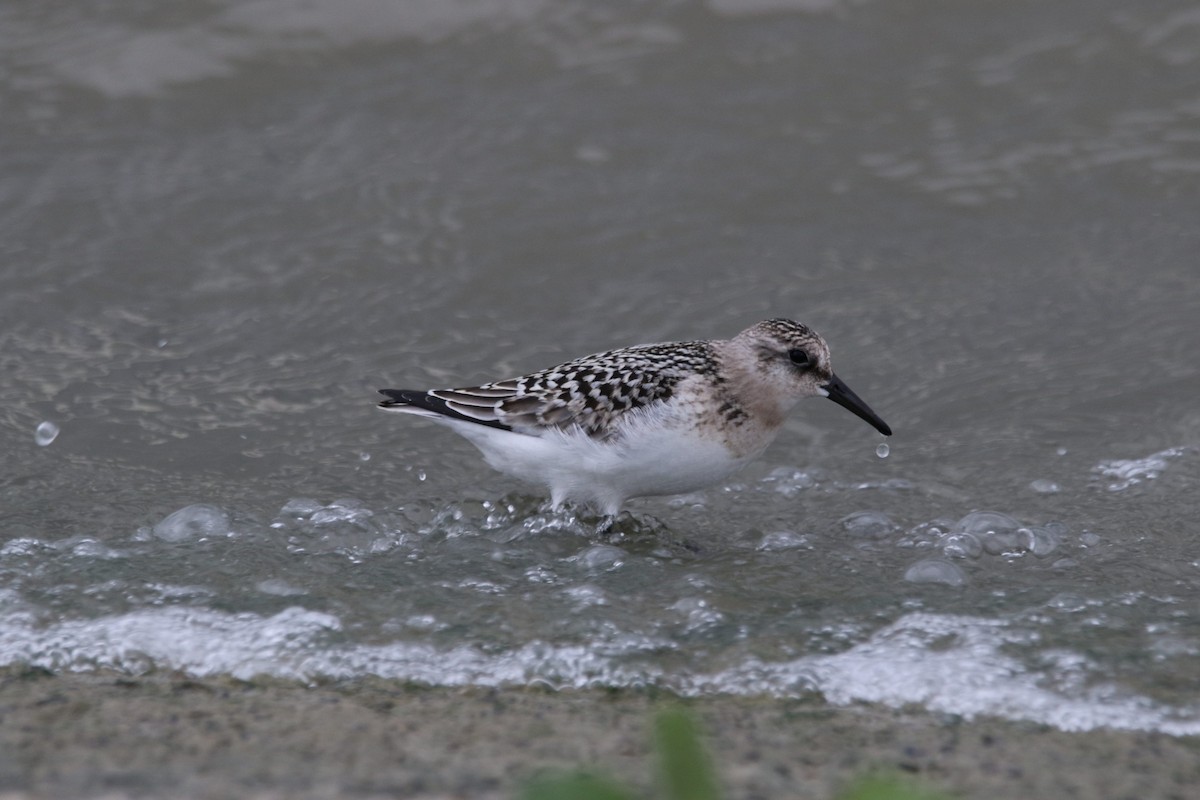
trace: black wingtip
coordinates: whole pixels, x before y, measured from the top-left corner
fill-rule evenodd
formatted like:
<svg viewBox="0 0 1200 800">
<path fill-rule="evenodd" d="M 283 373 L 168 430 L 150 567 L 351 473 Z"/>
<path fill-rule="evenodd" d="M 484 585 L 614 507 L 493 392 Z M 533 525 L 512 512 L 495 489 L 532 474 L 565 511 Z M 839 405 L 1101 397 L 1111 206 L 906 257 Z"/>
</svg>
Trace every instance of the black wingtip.
<svg viewBox="0 0 1200 800">
<path fill-rule="evenodd" d="M 379 406 L 385 408 L 397 405 L 407 405 L 414 404 L 417 398 L 425 393 L 414 392 L 409 390 L 379 389 L 378 392 L 388 398 L 378 403 Z"/>
<path fill-rule="evenodd" d="M 411 406 L 445 416 L 450 418 L 507 431 L 512 431 L 511 427 L 495 420 L 483 420 L 463 414 L 451 407 L 446 400 L 432 395 L 427 391 L 411 390 L 379 389 L 379 393 L 384 395 L 387 399 L 380 401 L 377 406 L 384 409 L 396 408 L 398 406 Z"/>
</svg>

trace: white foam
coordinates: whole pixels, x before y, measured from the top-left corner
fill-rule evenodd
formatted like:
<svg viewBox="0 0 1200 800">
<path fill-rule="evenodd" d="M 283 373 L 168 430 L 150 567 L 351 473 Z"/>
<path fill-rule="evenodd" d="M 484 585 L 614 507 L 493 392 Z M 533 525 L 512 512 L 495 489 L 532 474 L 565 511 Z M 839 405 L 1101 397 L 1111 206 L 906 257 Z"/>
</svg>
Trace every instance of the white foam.
<svg viewBox="0 0 1200 800">
<path fill-rule="evenodd" d="M 841 654 L 816 659 L 817 665 L 807 664 L 826 698 L 835 704 L 864 701 L 896 706 L 916 703 L 931 711 L 941 711 L 969 718 L 982 715 L 1033 721 L 1071 732 L 1105 728 L 1160 731 L 1176 735 L 1200 734 L 1200 709 L 1185 716 L 1108 683 L 1066 694 L 1042 686 L 1043 674 L 1031 671 L 1003 649 L 1022 638 L 1000 621 L 970 617 L 912 613 L 876 633 L 871 639 Z"/>
<path fill-rule="evenodd" d="M 1169 460 L 1183 455 L 1187 448 L 1181 447 L 1173 447 L 1139 459 L 1111 460 L 1101 462 L 1092 470 L 1109 482 L 1107 489 L 1114 492 L 1121 491 L 1145 481 L 1156 479 L 1169 466 Z"/>
<path fill-rule="evenodd" d="M 1086 680 L 1060 679 L 1061 688 L 1045 686 L 1045 675 L 1031 670 L 1004 649 L 1026 638 L 1001 621 L 962 616 L 913 613 L 876 632 L 869 639 L 841 653 L 770 663 L 749 656 L 734 666 L 712 672 L 673 668 L 668 672 L 653 663 L 654 656 L 674 647 L 668 640 L 618 634 L 603 642 L 586 645 L 555 645 L 539 641 L 496 653 L 465 644 L 443 649 L 427 643 L 398 641 L 378 646 L 340 643 L 341 622 L 333 615 L 292 607 L 271 616 L 174 607 L 39 627 L 28 614 L 7 614 L 0 622 L 0 664 L 22 663 L 54 670 L 83 671 L 105 668 L 138 674 L 155 668 L 177 670 L 200 677 L 227 675 L 242 679 L 263 675 L 308 681 L 373 676 L 443 686 L 548 686 L 559 689 L 655 686 L 689 696 L 723 694 L 791 697 L 819 691 L 832 704 L 870 702 L 895 707 L 917 704 L 929 710 L 971 717 L 983 715 L 1038 722 L 1073 732 L 1101 728 L 1158 731 L 1174 735 L 1200 735 L 1200 709 L 1175 710 L 1110 684 Z M 1057 658 L 1078 676 L 1087 674 L 1085 658 L 1063 650 Z M 703 615 L 708 610 L 698 606 L 679 610 L 688 616 Z"/>
</svg>

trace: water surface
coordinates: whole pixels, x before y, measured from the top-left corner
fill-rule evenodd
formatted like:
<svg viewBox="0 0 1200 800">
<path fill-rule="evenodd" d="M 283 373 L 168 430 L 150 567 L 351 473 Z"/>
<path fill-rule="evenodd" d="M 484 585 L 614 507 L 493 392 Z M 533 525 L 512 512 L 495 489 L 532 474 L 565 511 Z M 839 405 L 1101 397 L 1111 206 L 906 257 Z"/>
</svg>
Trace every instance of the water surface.
<svg viewBox="0 0 1200 800">
<path fill-rule="evenodd" d="M 0 661 L 64 670 L 180 670 L 198 675 L 276 675 L 309 680 L 375 675 L 442 685 L 656 686 L 687 694 L 806 695 L 1034 720 L 1073 730 L 1103 726 L 1200 733 L 1200 426 L 1198 208 L 1200 161 L 1200 18 L 1187 3 L 766 2 L 405 4 L 261 1 L 174 8 L 128 1 L 101 13 L 49 2 L 0 10 L 0 100 L 6 110 L 0 162 L 0 439 L 9 456 L 0 467 Z M 772 315 L 802 319 L 829 339 L 838 373 L 897 431 L 883 460 L 874 431 L 829 402 L 805 401 L 763 459 L 726 484 L 690 496 L 635 501 L 613 536 L 597 536 L 590 518 L 546 512 L 537 493 L 487 469 L 469 444 L 432 425 L 376 412 L 375 388 L 445 386 L 516 375 L 586 353 L 639 342 L 727 336 Z"/>
</svg>

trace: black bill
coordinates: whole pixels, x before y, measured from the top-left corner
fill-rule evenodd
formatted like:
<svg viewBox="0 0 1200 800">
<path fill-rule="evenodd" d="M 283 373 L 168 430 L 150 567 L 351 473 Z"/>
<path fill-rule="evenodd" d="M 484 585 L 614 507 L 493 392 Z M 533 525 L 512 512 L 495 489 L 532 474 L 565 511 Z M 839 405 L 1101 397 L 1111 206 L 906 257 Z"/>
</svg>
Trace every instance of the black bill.
<svg viewBox="0 0 1200 800">
<path fill-rule="evenodd" d="M 877 415 L 844 383 L 835 374 L 824 387 L 828 398 L 867 422 L 881 433 L 887 436 L 892 435 L 891 428 Z"/>
</svg>

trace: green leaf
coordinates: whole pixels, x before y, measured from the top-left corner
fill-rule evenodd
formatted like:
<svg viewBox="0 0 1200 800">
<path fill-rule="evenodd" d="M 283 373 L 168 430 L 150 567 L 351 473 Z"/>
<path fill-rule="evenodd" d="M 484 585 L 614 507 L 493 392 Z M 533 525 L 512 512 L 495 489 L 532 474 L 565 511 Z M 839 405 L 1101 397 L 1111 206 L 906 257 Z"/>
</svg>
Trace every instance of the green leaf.
<svg viewBox="0 0 1200 800">
<path fill-rule="evenodd" d="M 940 793 L 922 789 L 901 778 L 888 775 L 875 775 L 858 780 L 849 789 L 838 795 L 837 800 L 946 800 L 946 796 Z"/>
<path fill-rule="evenodd" d="M 711 762 L 700 741 L 695 724 L 686 712 L 677 709 L 662 712 L 656 719 L 656 740 L 661 762 L 661 772 L 666 791 L 667 800 L 719 800 L 720 794 Z"/>
<path fill-rule="evenodd" d="M 541 778 L 528 785 L 520 796 L 518 800 L 634 800 L 634 796 L 615 783 L 587 773 L 580 772 Z"/>
</svg>

